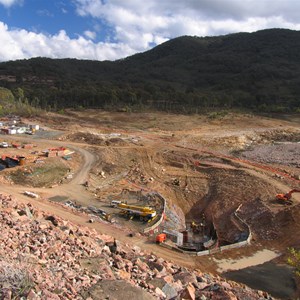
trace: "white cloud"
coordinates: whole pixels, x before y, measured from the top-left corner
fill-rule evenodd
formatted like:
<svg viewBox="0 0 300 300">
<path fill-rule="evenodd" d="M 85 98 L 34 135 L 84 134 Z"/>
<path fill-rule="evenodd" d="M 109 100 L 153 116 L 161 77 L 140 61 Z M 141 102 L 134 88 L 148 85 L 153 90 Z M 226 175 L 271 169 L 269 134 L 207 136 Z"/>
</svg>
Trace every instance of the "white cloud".
<svg viewBox="0 0 300 300">
<path fill-rule="evenodd" d="M 84 32 L 84 35 L 89 39 L 94 40 L 96 37 L 96 32 L 87 30 L 87 31 Z"/>
<path fill-rule="evenodd" d="M 8 8 L 8 7 L 12 6 L 16 4 L 22 4 L 23 0 L 0 0 L 0 4 Z"/>
<path fill-rule="evenodd" d="M 283 28 L 300 29 L 300 20 L 298 20 L 298 12 L 300 9 L 300 1 L 296 0 L 192 0 L 179 1 L 173 0 L 149 0 L 145 1 L 135 0 L 108 0 L 104 1 L 100 0 L 73 0 L 76 5 L 78 14 L 83 17 L 91 16 L 96 20 L 98 19 L 105 20 L 111 27 L 115 29 L 114 34 L 111 38 L 118 42 L 126 44 L 138 52 L 147 50 L 154 44 L 182 35 L 196 35 L 200 36 L 215 35 L 244 31 L 251 32 L 261 29 L 277 27 Z"/>
<path fill-rule="evenodd" d="M 125 57 L 129 55 L 147 50 L 156 45 L 175 37 L 185 35 L 209 36 L 237 32 L 251 32 L 261 29 L 279 27 L 300 30 L 300 22 L 298 15 L 300 0 L 184 0 L 149 0 L 145 1 L 137 0 L 72 0 L 79 18 L 86 18 L 93 28 L 84 32 L 75 39 L 70 38 L 64 30 L 53 35 L 49 35 L 18 29 L 9 29 L 6 24 L 0 22 L 0 60 L 4 60 L 40 56 L 55 57 L 59 58 L 68 57 L 103 60 L 107 59 L 112 60 Z M 109 35 L 104 38 L 104 42 L 95 43 L 96 36 L 101 36 L 105 30 L 105 25 L 109 25 Z M 7 7 L 27 0 L 0 0 L 0 4 Z M 68 6 L 68 13 L 71 13 Z"/>
<path fill-rule="evenodd" d="M 3 61 L 20 59 L 40 56 L 54 58 L 75 58 L 97 60 L 114 60 L 118 58 L 130 55 L 135 53 L 135 50 L 122 43 L 103 43 L 105 42 L 93 43 L 92 41 L 81 36 L 75 39 L 71 39 L 63 29 L 55 35 L 50 36 L 40 33 L 36 33 L 20 29 L 9 30 L 8 26 L 2 22 L 0 22 L 0 39 L 1 43 L 0 52 L 0 60 Z"/>
<path fill-rule="evenodd" d="M 54 17 L 53 12 L 52 14 L 49 10 L 45 9 L 40 9 L 36 12 L 39 16 L 44 17 Z"/>
</svg>

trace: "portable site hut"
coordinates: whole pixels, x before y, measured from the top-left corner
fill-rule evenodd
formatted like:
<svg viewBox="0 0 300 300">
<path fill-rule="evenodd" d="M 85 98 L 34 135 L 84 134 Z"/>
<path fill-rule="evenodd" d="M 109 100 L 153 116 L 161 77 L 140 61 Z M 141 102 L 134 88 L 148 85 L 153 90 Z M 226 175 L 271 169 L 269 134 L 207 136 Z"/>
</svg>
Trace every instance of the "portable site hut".
<svg viewBox="0 0 300 300">
<path fill-rule="evenodd" d="M 8 134 L 11 134 L 12 135 L 17 133 L 17 130 L 14 128 L 9 128 L 8 130 Z"/>
</svg>

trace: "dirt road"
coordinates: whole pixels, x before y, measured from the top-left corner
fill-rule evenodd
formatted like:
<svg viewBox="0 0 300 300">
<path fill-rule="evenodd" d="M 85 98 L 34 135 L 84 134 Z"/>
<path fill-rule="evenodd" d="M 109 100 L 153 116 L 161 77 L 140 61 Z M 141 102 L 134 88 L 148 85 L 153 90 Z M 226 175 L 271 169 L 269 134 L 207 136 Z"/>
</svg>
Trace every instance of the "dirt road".
<svg viewBox="0 0 300 300">
<path fill-rule="evenodd" d="M 207 144 L 213 143 L 210 136 L 213 131 L 213 138 L 220 136 L 226 138 L 232 134 L 238 136 L 242 126 L 248 126 L 247 132 L 252 130 L 251 125 L 256 131 L 261 125 L 261 128 L 276 128 L 277 123 L 266 120 L 260 120 L 260 124 L 253 118 L 248 118 L 241 124 L 231 124 L 232 120 L 216 121 L 207 125 L 205 119 L 202 125 L 195 126 L 192 121 L 187 122 L 187 117 L 175 117 L 183 120 L 182 124 L 173 126 L 174 116 L 167 115 L 169 131 L 162 131 L 156 128 L 150 132 L 127 131 L 127 135 L 139 135 L 144 146 L 129 145 L 121 147 L 110 145 L 110 147 L 93 145 L 94 149 L 104 150 L 113 153 L 112 149 L 120 149 L 118 165 L 122 164 L 125 159 L 126 151 L 136 154 L 140 164 L 139 168 L 143 171 L 145 176 L 153 178 L 155 182 L 149 183 L 148 187 L 166 193 L 171 202 L 181 204 L 185 194 L 176 187 L 175 193 L 167 183 L 174 177 L 186 177 L 190 173 L 194 178 L 193 184 L 196 188 L 199 184 L 198 179 L 205 178 L 202 173 L 195 173 L 186 163 L 183 168 L 175 168 L 163 157 L 164 151 L 175 152 L 179 149 L 174 146 L 183 142 L 188 145 L 201 147 L 205 136 Z M 38 139 L 28 136 L 26 137 L 18 137 L 19 140 L 24 140 L 28 142 L 36 142 L 60 146 L 63 145 L 74 150 L 82 155 L 82 164 L 78 168 L 71 181 L 49 189 L 43 188 L 29 188 L 43 196 L 41 200 L 32 199 L 23 195 L 24 187 L 15 185 L 11 186 L 1 184 L 1 191 L 14 196 L 21 201 L 33 203 L 49 214 L 53 214 L 77 224 L 94 228 L 99 232 L 111 235 L 126 243 L 138 245 L 144 250 L 155 253 L 159 256 L 179 264 L 194 267 L 204 266 L 207 270 L 215 271 L 215 263 L 206 257 L 202 258 L 191 257 L 158 246 L 150 240 L 144 237 L 129 237 L 127 230 L 104 223 L 88 223 L 89 217 L 75 212 L 55 203 L 46 200 L 57 197 L 73 200 L 83 199 L 90 205 L 98 202 L 95 196 L 82 185 L 89 178 L 91 169 L 98 163 L 97 151 L 88 150 L 89 145 L 79 142 L 61 141 Z M 277 181 L 269 176 L 273 175 L 264 173 L 249 165 L 239 167 L 254 177 L 267 182 L 283 192 L 289 191 L 290 187 L 287 183 Z M 233 168 L 217 162 L 211 162 L 209 168 L 216 168 L 228 170 Z M 124 127 L 119 124 L 122 129 L 131 121 L 136 122 L 127 114 L 124 120 Z M 178 159 L 184 158 L 188 151 L 181 148 Z M 97 133 L 97 122 L 93 124 L 86 124 Z M 228 255 L 236 256 L 234 249 Z M 296 202 L 300 201 L 299 195 L 295 195 Z M 164 169 L 168 167 L 171 171 L 167 173 Z M 191 117 L 196 123 L 198 117 Z M 175 128 L 178 130 L 175 134 L 171 134 Z M 245 252 L 251 253 L 250 246 Z M 15 140 L 14 136 L 5 138 Z M 121 174 L 117 172 L 110 177 Z M 76 131 L 78 127 L 78 121 L 76 121 Z M 233 181 L 232 189 L 236 188 Z M 107 163 L 111 163 L 111 156 Z M 141 119 L 144 125 L 146 120 Z M 158 122 L 163 122 L 161 117 Z M 130 168 L 129 162 L 126 168 Z M 189 154 L 191 158 L 193 154 Z"/>
<path fill-rule="evenodd" d="M 88 215 L 77 213 L 61 205 L 46 200 L 57 197 L 65 197 L 76 202 L 79 198 L 85 198 L 84 202 L 92 204 L 97 202 L 92 194 L 86 190 L 83 184 L 88 178 L 91 169 L 97 158 L 97 156 L 82 147 L 76 146 L 76 143 L 67 143 L 65 146 L 78 152 L 82 155 L 83 160 L 82 164 L 72 179 L 69 183 L 60 185 L 52 188 L 30 188 L 30 190 L 42 196 L 42 199 L 33 199 L 29 198 L 23 194 L 25 188 L 17 185 L 10 186 L 1 184 L 1 189 L 2 193 L 14 196 L 16 199 L 25 203 L 30 203 L 47 213 L 58 216 L 62 218 L 70 221 L 75 224 L 95 229 L 98 233 L 110 235 L 125 243 L 137 245 L 149 253 L 153 252 L 160 257 L 167 259 L 171 257 L 173 262 L 182 265 L 190 267 L 195 267 L 195 260 L 191 257 L 187 257 L 183 254 L 172 251 L 166 248 L 158 247 L 155 242 L 143 236 L 137 237 L 128 237 L 128 230 L 124 230 L 108 223 L 100 223 L 96 222 L 92 224 L 88 222 L 90 218 Z M 61 142 L 57 141 L 51 141 L 51 145 L 61 145 Z M 33 141 L 29 136 L 19 140 Z M 40 140 L 44 143 L 50 141 L 44 140 Z M 12 139 L 12 137 L 8 137 L 7 140 Z"/>
</svg>

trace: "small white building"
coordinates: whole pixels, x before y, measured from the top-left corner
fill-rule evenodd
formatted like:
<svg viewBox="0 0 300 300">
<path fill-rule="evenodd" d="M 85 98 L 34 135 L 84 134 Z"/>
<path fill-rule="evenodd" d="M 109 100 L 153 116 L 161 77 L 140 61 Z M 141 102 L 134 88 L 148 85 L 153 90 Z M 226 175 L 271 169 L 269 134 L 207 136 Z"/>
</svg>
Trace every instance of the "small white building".
<svg viewBox="0 0 300 300">
<path fill-rule="evenodd" d="M 8 134 L 11 134 L 12 135 L 17 133 L 17 130 L 14 128 L 8 128 Z"/>
</svg>

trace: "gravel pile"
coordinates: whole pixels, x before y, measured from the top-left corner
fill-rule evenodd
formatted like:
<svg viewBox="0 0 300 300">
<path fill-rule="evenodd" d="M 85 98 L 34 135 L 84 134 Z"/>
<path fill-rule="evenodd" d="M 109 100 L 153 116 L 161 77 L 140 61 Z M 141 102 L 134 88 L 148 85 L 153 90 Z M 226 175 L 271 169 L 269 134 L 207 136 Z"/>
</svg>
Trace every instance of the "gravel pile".
<svg viewBox="0 0 300 300">
<path fill-rule="evenodd" d="M 254 160 L 265 163 L 271 163 L 282 164 L 294 167 L 300 168 L 300 143 L 281 143 L 283 144 L 266 145 L 262 145 L 254 146 L 249 150 L 243 151 L 242 156 L 243 157 L 250 160 Z"/>
</svg>

